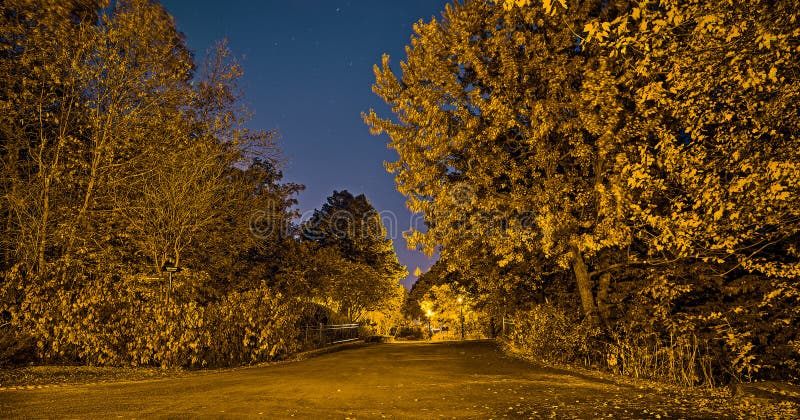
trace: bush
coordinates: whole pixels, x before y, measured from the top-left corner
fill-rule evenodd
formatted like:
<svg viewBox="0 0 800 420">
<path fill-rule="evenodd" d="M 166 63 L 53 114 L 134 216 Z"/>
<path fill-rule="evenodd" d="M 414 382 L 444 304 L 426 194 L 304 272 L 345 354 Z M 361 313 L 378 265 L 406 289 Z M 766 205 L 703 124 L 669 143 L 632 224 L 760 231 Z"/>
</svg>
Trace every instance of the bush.
<svg viewBox="0 0 800 420">
<path fill-rule="evenodd" d="M 197 286 L 208 282 L 206 273 L 186 271 L 175 277 L 169 302 L 160 287 L 135 276 L 110 276 L 82 279 L 82 287 L 66 288 L 57 281 L 47 283 L 48 287 L 40 287 L 26 291 L 20 304 L 12 309 L 10 325 L 3 329 L 0 345 L 6 337 L 19 343 L 17 348 L 9 347 L 3 354 L 33 353 L 38 361 L 98 365 L 135 366 L 229 366 L 271 360 L 297 349 L 299 311 L 294 308 L 294 300 L 272 293 L 266 284 L 249 291 L 230 292 L 211 302 L 199 302 Z"/>
<path fill-rule="evenodd" d="M 793 285 L 777 281 L 770 281 L 755 275 L 746 275 L 731 281 L 704 281 L 691 277 L 671 277 L 662 275 L 653 277 L 618 310 L 621 315 L 608 330 L 607 363 L 610 368 L 621 373 L 637 377 L 646 377 L 688 386 L 704 384 L 709 385 L 733 382 L 747 382 L 759 379 L 793 380 L 800 375 L 796 361 L 800 354 L 793 345 L 799 337 L 796 329 L 786 327 L 796 324 L 800 317 L 798 306 L 800 294 Z"/>
<path fill-rule="evenodd" d="M 230 366 L 272 360 L 282 355 L 299 350 L 300 344 L 297 339 L 300 332 L 298 328 L 299 312 L 290 299 L 285 299 L 279 294 L 273 295 L 264 287 L 246 292 L 232 292 L 209 310 L 208 323 L 209 338 L 203 353 L 203 362 L 216 366 Z"/>
<path fill-rule="evenodd" d="M 672 328 L 666 336 L 651 330 L 628 324 L 621 324 L 609 332 L 610 340 L 605 350 L 606 366 L 612 371 L 633 377 L 655 379 L 685 386 L 693 386 L 703 383 L 710 385 L 714 383 L 714 371 L 708 345 L 696 335 L 692 327 L 688 325 L 683 328 Z"/>
<path fill-rule="evenodd" d="M 32 336 L 21 332 L 5 323 L 0 329 L 0 367 L 10 365 L 19 365 L 29 363 L 35 361 L 35 342 Z"/>
<path fill-rule="evenodd" d="M 588 365 L 597 363 L 601 355 L 597 339 L 600 332 L 598 328 L 591 327 L 585 322 L 569 314 L 576 311 L 567 311 L 552 304 L 547 303 L 535 306 L 527 311 L 517 313 L 509 318 L 514 325 L 507 327 L 506 342 L 513 350 L 527 357 L 547 362 L 566 363 L 581 362 Z"/>
<path fill-rule="evenodd" d="M 421 325 L 405 325 L 398 328 L 395 337 L 399 339 L 412 340 L 421 340 L 427 335 L 427 331 L 423 329 Z"/>
</svg>

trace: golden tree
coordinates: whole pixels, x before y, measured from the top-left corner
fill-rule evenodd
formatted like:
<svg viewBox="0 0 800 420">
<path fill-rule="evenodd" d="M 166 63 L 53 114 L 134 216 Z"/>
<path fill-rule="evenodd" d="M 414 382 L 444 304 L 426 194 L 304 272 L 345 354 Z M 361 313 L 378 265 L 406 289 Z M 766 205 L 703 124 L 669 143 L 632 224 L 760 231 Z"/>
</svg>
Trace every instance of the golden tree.
<svg viewBox="0 0 800 420">
<path fill-rule="evenodd" d="M 247 229 L 254 203 L 269 196 L 280 203 L 267 211 L 287 217 L 294 186 L 279 186 L 275 174 L 236 177 L 242 168 L 257 166 L 257 157 L 276 164 L 271 133 L 247 130 L 244 125 L 249 115 L 240 105 L 236 79 L 242 74 L 223 44 L 209 54 L 209 65 L 196 77 L 193 57 L 164 7 L 148 0 L 54 2 L 17 0 L 0 4 L 0 130 L 2 168 L 0 172 L 0 213 L 2 217 L 0 288 L 0 334 L 12 333 L 35 342 L 38 356 L 96 363 L 200 363 L 199 353 L 211 335 L 204 323 L 210 320 L 234 329 L 247 322 L 248 334 L 261 335 L 271 347 L 256 349 L 257 357 L 271 357 L 285 345 L 275 345 L 274 334 L 291 336 L 291 328 L 276 332 L 264 324 L 271 321 L 293 323 L 292 299 L 280 302 L 280 293 L 273 293 L 264 277 L 251 282 L 243 294 L 228 295 L 228 287 L 209 293 L 208 287 L 228 284 L 210 279 L 208 273 L 221 265 L 210 263 L 208 255 L 229 257 L 219 244 L 230 240 L 217 225 L 236 226 L 235 234 L 256 237 Z M 155 296 L 160 286 L 152 278 L 167 258 L 190 268 L 181 277 L 171 306 L 165 308 Z M 264 303 L 263 317 L 222 319 L 223 312 L 251 310 Z M 232 191 L 237 187 L 258 189 L 250 195 Z M 244 266 L 258 264 L 236 255 Z M 243 249 L 257 241 L 241 240 Z M 206 311 L 212 296 L 215 310 Z"/>
<path fill-rule="evenodd" d="M 601 7 L 601 2 L 588 2 L 569 15 L 555 19 L 547 11 L 531 8 L 524 13 L 477 0 L 462 5 L 448 6 L 441 22 L 417 23 L 406 62 L 401 63 L 402 77 L 398 79 L 389 67 L 389 59 L 385 56 L 381 67 L 376 67 L 375 92 L 391 105 L 398 121 L 382 119 L 372 111 L 364 117 L 374 134 L 387 133 L 392 140 L 390 146 L 399 153 L 399 160 L 386 166 L 395 175 L 399 191 L 407 196 L 409 209 L 423 213 L 429 225 L 426 233 L 414 232 L 410 238 L 413 244 L 420 244 L 431 252 L 438 244 L 458 259 L 468 257 L 468 250 L 487 246 L 499 259 L 500 265 L 541 257 L 552 267 L 572 268 L 586 316 L 599 322 L 591 275 L 603 266 L 599 256 L 604 250 L 625 247 L 630 241 L 630 231 L 621 211 L 624 201 L 615 164 L 623 139 L 618 133 L 585 126 L 586 119 L 611 118 L 604 127 L 622 124 L 619 110 L 597 110 L 588 103 L 599 99 L 580 88 L 593 74 L 585 71 L 603 64 L 578 44 L 573 28 Z"/>
<path fill-rule="evenodd" d="M 501 2 L 472 1 L 448 7 L 441 21 L 418 22 L 399 78 L 390 70 L 387 56 L 376 70 L 375 92 L 390 104 L 397 120 L 382 119 L 373 112 L 363 116 L 375 134 L 387 133 L 400 159 L 387 165 L 412 210 L 424 213 L 429 230 L 412 234 L 412 242 L 432 251 L 439 245 L 452 261 L 477 261 L 484 250 L 494 254 L 500 266 L 517 261 L 530 266 L 532 278 L 548 278 L 571 266 L 586 317 L 609 318 L 608 298 L 616 276 L 626 281 L 617 290 L 642 300 L 634 306 L 664 328 L 677 328 L 688 320 L 709 325 L 730 354 L 728 372 L 755 372 L 753 328 L 760 328 L 759 349 L 772 352 L 785 367 L 800 350 L 797 334 L 778 333 L 781 324 L 800 319 L 797 277 L 800 273 L 799 230 L 800 154 L 798 99 L 798 13 L 792 1 L 737 3 L 694 1 L 587 2 L 510 0 Z M 782 336 L 778 342 L 765 341 L 770 334 Z"/>
</svg>

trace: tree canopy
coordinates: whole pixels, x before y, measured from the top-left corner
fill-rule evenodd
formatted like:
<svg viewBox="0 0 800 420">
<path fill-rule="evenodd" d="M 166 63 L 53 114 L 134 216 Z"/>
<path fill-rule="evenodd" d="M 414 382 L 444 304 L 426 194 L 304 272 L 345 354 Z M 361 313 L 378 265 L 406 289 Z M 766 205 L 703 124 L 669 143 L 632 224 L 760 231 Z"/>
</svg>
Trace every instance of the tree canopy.
<svg viewBox="0 0 800 420">
<path fill-rule="evenodd" d="M 385 307 L 390 301 L 399 309 L 403 294 L 399 281 L 407 275 L 406 268 L 400 264 L 379 214 L 363 194 L 356 196 L 346 191 L 334 191 L 320 210 L 316 210 L 303 229 L 303 237 L 315 244 L 315 251 L 329 262 L 330 270 L 320 280 L 321 297 L 354 320 L 358 320 L 369 311 L 375 311 Z"/>
<path fill-rule="evenodd" d="M 295 196 L 304 186 L 284 181 L 274 132 L 249 128 L 250 115 L 237 82 L 243 71 L 224 41 L 213 46 L 198 63 L 165 8 L 150 0 L 86 1 L 10 0 L 0 3 L 0 322 L 0 363 L 57 362 L 134 366 L 138 365 L 183 366 L 234 365 L 278 358 L 307 344 L 301 331 L 320 296 L 333 297 L 342 318 L 354 321 L 371 309 L 386 330 L 396 320 L 404 294 L 397 280 L 405 275 L 373 207 L 362 197 L 344 197 L 344 206 L 366 230 L 322 245 L 301 240 Z"/>
<path fill-rule="evenodd" d="M 771 319 L 765 329 L 775 331 L 782 319 L 797 319 L 798 278 L 797 227 L 800 160 L 798 132 L 798 12 L 791 1 L 749 4 L 696 1 L 495 2 L 476 0 L 448 5 L 441 18 L 418 23 L 398 75 L 391 67 L 388 55 L 375 70 L 374 92 L 390 105 L 395 118 L 384 118 L 371 111 L 363 116 L 374 134 L 387 133 L 399 159 L 386 165 L 411 210 L 423 213 L 428 231 L 410 233 L 410 243 L 432 252 L 439 246 L 451 267 L 486 267 L 484 284 L 502 284 L 496 267 L 523 267 L 530 273 L 514 279 L 543 288 L 570 273 L 583 314 L 592 325 L 606 325 L 623 316 L 633 296 L 648 295 L 665 308 L 663 322 L 674 325 L 682 317 L 723 330 L 725 321 L 742 337 L 754 315 Z M 728 339 L 725 345 L 739 355 L 732 370 L 742 369 L 746 343 Z M 783 337 L 781 343 L 797 355 L 797 341 Z M 703 294 L 704 304 L 691 298 Z"/>
</svg>

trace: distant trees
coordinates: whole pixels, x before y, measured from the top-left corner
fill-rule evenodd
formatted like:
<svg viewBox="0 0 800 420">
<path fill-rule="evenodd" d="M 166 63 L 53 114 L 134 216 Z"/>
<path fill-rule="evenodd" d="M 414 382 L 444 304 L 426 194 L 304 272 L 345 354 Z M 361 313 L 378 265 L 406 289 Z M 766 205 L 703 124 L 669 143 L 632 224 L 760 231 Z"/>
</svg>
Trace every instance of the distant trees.
<svg viewBox="0 0 800 420">
<path fill-rule="evenodd" d="M 319 298 L 353 320 L 359 320 L 368 312 L 384 308 L 390 301 L 398 312 L 402 303 L 403 290 L 399 282 L 408 272 L 399 262 L 379 214 L 363 194 L 355 196 L 346 191 L 334 191 L 320 210 L 316 210 L 310 220 L 303 226 L 303 238 L 312 242 L 319 258 L 324 258 L 330 270 L 318 278 Z"/>
<path fill-rule="evenodd" d="M 409 239 L 431 251 L 440 245 L 447 264 L 462 272 L 485 266 L 485 277 L 477 281 L 494 295 L 525 282 L 571 311 L 575 305 L 558 292 L 561 278 L 570 273 L 586 321 L 607 331 L 648 331 L 650 340 L 698 335 L 725 348 L 716 372 L 737 377 L 765 368 L 777 376 L 798 366 L 790 360 L 800 354 L 798 333 L 780 334 L 779 322 L 796 322 L 798 289 L 797 209 L 800 175 L 798 95 L 798 15 L 791 2 L 731 5 L 711 2 L 546 2 L 510 1 L 495 3 L 476 0 L 447 7 L 441 21 L 419 22 L 399 77 L 390 69 L 388 56 L 376 70 L 375 92 L 394 108 L 396 120 L 380 118 L 373 110 L 363 117 L 374 133 L 387 133 L 400 159 L 388 165 L 411 209 L 425 214 L 428 230 L 413 233 Z"/>
<path fill-rule="evenodd" d="M 471 297 L 464 289 L 455 284 L 446 283 L 441 285 L 431 287 L 420 302 L 422 312 L 421 321 L 427 320 L 437 327 L 446 327 L 434 337 L 442 339 L 460 339 L 462 325 L 464 329 L 464 337 L 468 339 L 481 338 L 488 336 L 484 331 L 488 325 L 480 319 L 485 315 L 477 311 L 474 305 L 475 301 Z"/>
</svg>

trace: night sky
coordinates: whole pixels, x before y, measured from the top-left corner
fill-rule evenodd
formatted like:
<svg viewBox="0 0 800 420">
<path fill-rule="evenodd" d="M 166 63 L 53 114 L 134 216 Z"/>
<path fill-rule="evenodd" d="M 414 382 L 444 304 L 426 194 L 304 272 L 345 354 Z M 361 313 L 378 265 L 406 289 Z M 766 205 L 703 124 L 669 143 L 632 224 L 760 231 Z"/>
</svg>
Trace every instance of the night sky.
<svg viewBox="0 0 800 420">
<path fill-rule="evenodd" d="M 413 23 L 439 17 L 447 1 L 442 0 L 278 1 L 211 1 L 163 0 L 163 4 L 176 19 L 177 25 L 200 62 L 205 51 L 218 40 L 227 39 L 232 52 L 240 59 L 245 73 L 241 85 L 245 94 L 245 101 L 255 114 L 251 128 L 278 129 L 283 157 L 285 180 L 306 185 L 306 190 L 299 195 L 299 210 L 307 217 L 324 203 L 333 190 L 348 190 L 355 195 L 363 193 L 379 211 L 396 216 L 398 226 L 387 226 L 401 261 L 412 274 L 417 265 L 424 271 L 434 262 L 419 252 L 408 250 L 401 233 L 413 223 L 411 214 L 404 205 L 404 197 L 396 191 L 393 176 L 385 171 L 383 162 L 396 160 L 395 152 L 387 148 L 388 136 L 373 137 L 360 117 L 360 112 L 375 108 L 382 116 L 390 116 L 389 108 L 370 90 L 375 78 L 372 69 L 384 52 L 391 55 L 393 68 L 399 69 L 399 61 L 405 59 L 404 47 L 410 43 Z M 416 278 L 411 274 L 403 283 L 408 287 Z"/>
</svg>

